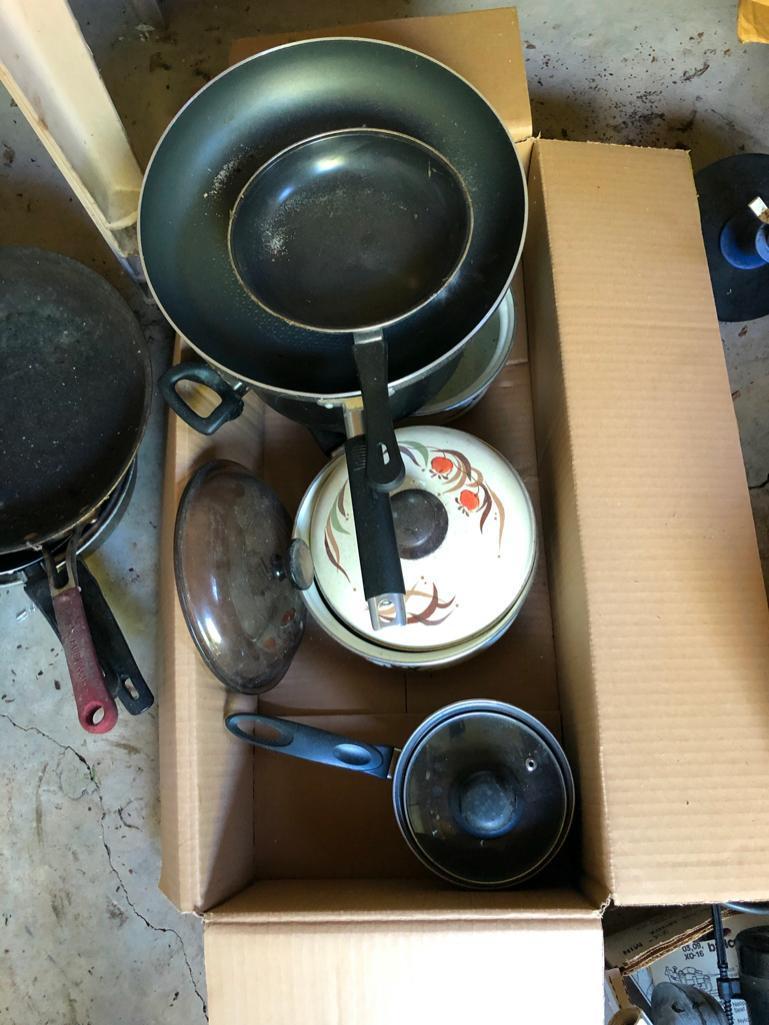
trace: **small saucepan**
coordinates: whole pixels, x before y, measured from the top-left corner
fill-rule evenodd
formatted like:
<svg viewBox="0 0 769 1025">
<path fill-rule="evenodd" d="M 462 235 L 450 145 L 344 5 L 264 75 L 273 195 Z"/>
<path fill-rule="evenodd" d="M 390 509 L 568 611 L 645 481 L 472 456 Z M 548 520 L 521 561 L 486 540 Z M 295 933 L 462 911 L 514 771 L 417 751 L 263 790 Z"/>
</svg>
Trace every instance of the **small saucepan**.
<svg viewBox="0 0 769 1025">
<path fill-rule="evenodd" d="M 540 872 L 561 849 L 572 823 L 576 794 L 570 766 L 558 741 L 542 723 L 521 709 L 498 701 L 472 700 L 448 705 L 428 717 L 407 740 L 403 748 L 368 744 L 287 720 L 244 712 L 226 717 L 227 728 L 239 738 L 259 748 L 392 781 L 394 813 L 403 838 L 417 858 L 438 877 L 461 887 L 495 890 L 521 884 Z"/>
</svg>

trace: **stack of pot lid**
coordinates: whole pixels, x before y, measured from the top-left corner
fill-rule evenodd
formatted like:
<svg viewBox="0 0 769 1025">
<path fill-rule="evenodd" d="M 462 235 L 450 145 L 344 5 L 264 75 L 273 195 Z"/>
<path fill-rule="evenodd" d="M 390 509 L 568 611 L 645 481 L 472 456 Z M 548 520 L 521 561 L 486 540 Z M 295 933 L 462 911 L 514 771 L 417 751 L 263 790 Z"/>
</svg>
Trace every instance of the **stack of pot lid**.
<svg viewBox="0 0 769 1025">
<path fill-rule="evenodd" d="M 445 427 L 414 426 L 395 432 L 406 466 L 406 478 L 391 498 L 406 587 L 407 624 L 373 630 L 363 591 L 346 467 L 343 458 L 331 464 L 307 493 L 298 514 L 294 532 L 308 544 L 312 554 L 316 587 L 325 604 L 349 631 L 380 647 L 414 653 L 466 646 L 476 648 L 475 641 L 514 617 L 528 591 L 536 559 L 536 530 L 532 503 L 518 474 L 495 449 L 474 436 Z"/>
</svg>

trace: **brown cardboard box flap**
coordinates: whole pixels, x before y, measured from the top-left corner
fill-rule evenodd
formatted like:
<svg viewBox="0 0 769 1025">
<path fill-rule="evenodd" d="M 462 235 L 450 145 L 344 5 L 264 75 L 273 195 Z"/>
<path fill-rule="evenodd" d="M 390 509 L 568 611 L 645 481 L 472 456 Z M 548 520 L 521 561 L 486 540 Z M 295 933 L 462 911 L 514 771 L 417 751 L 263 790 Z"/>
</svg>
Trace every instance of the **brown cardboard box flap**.
<svg viewBox="0 0 769 1025">
<path fill-rule="evenodd" d="M 248 750 L 234 742 L 221 723 L 225 711 L 250 710 L 249 700 L 227 693 L 200 659 L 188 631 L 176 596 L 173 564 L 173 534 L 178 499 L 192 471 L 209 459 L 229 458 L 255 470 L 261 462 L 262 405 L 249 399 L 241 417 L 220 429 L 212 438 L 199 435 L 172 414 L 168 421 L 161 549 L 160 601 L 164 657 L 165 681 L 159 711 L 161 802 L 162 890 L 181 910 L 196 911 L 226 898 L 251 881 L 253 870 L 251 827 L 253 792 L 253 760 Z M 201 414 L 209 413 L 215 403 L 207 389 L 198 389 L 196 403 Z M 180 351 L 178 342 L 173 359 L 178 360 Z"/>
<path fill-rule="evenodd" d="M 520 44 L 517 11 L 511 7 L 438 16 L 417 17 L 340 26 L 324 26 L 296 32 L 238 39 L 230 51 L 230 62 L 234 63 L 261 51 L 290 42 L 311 38 L 335 36 L 373 38 L 405 46 L 426 54 L 445 64 L 472 84 L 494 107 L 515 141 L 529 139 L 533 130 L 523 55 Z M 467 43 L 475 36 L 483 43 L 476 47 Z"/>
<path fill-rule="evenodd" d="M 697 202 L 688 155 L 683 152 L 543 141 L 536 144 L 530 177 L 531 222 L 526 267 L 527 310 L 543 508 L 548 536 L 557 660 L 565 717 L 580 757 L 588 873 L 608 881 L 618 903 L 677 903 L 765 897 L 769 891 L 769 620 L 738 436 L 700 232 Z"/>
<path fill-rule="evenodd" d="M 468 1022 L 505 1020 L 560 1025 L 566 1018 L 578 1025 L 596 1025 L 602 1014 L 601 975 L 603 964 L 601 924 L 597 912 L 586 909 L 566 906 L 561 916 L 552 910 L 517 914 L 515 920 L 479 915 L 471 919 L 409 916 L 408 923 L 343 920 L 293 921 L 256 925 L 240 913 L 218 909 L 206 924 L 204 936 L 210 1018 L 218 1022 L 268 1022 L 272 1025 L 295 1025 L 300 1021 L 333 1022 L 337 1025 L 389 1025 L 393 1022 L 433 1021 L 439 1008 L 442 1025 L 464 1025 Z M 478 902 L 479 894 L 441 894 L 441 905 Z M 346 906 L 343 888 L 327 896 L 329 908 Z M 273 903 L 280 908 L 292 905 L 283 883 Z M 261 908 L 271 904 L 264 892 L 257 897 Z"/>
<path fill-rule="evenodd" d="M 268 880 L 253 884 L 234 897 L 207 912 L 205 918 L 208 925 L 252 923 L 258 925 L 354 922 L 361 924 L 431 921 L 481 921 L 594 920 L 600 917 L 598 905 L 574 890 L 562 889 L 500 891 L 466 891 L 439 885 L 429 876 L 422 880 L 362 879 Z"/>
</svg>

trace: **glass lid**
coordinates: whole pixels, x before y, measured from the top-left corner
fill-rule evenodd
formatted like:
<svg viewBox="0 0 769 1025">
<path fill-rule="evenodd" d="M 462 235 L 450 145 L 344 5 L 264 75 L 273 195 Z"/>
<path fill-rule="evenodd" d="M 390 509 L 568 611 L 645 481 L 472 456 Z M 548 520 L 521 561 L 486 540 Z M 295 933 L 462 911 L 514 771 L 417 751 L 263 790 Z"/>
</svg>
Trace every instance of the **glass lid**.
<svg viewBox="0 0 769 1025">
<path fill-rule="evenodd" d="M 175 527 L 174 554 L 177 591 L 187 625 L 205 663 L 226 687 L 245 693 L 257 693 L 275 686 L 285 674 L 302 637 L 306 614 L 300 593 L 291 582 L 289 562 L 295 563 L 296 549 L 291 549 L 291 520 L 273 490 L 236 462 L 219 460 L 205 464 L 191 478 L 180 500 Z"/>
<path fill-rule="evenodd" d="M 435 714 L 409 739 L 397 768 L 394 800 L 404 834 L 417 855 L 442 877 L 461 884 L 483 887 L 500 887 L 522 882 L 543 867 L 559 849 L 569 829 L 573 813 L 574 789 L 570 769 L 558 742 L 541 723 L 517 709 L 495 702 L 464 702 Z"/>
</svg>

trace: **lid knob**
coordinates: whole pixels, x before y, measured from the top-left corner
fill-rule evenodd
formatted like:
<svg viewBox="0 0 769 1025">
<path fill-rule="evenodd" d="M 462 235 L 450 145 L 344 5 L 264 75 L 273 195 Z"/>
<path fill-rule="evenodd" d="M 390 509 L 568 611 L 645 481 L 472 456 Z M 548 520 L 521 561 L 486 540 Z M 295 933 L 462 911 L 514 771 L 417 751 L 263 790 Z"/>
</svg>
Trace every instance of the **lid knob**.
<svg viewBox="0 0 769 1025">
<path fill-rule="evenodd" d="M 445 539 L 448 529 L 448 514 L 443 504 L 438 497 L 422 489 L 413 488 L 400 491 L 392 496 L 391 505 L 399 553 L 403 559 L 418 559 L 428 556 L 437 550 Z"/>
<path fill-rule="evenodd" d="M 459 781 L 453 803 L 458 825 L 471 835 L 480 838 L 500 837 L 511 828 L 516 820 L 516 797 L 513 778 L 510 772 L 500 767 L 474 771 Z"/>
</svg>

